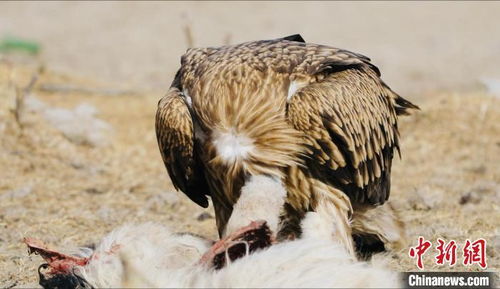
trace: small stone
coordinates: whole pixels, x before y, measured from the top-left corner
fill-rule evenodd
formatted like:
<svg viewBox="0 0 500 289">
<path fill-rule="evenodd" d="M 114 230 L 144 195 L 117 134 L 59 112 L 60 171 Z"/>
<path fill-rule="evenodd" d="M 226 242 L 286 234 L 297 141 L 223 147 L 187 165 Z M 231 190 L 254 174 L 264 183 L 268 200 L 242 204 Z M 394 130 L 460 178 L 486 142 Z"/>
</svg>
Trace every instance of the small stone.
<svg viewBox="0 0 500 289">
<path fill-rule="evenodd" d="M 412 193 L 408 199 L 407 206 L 412 209 L 418 211 L 428 211 L 432 209 L 432 205 L 428 202 L 417 193 Z"/>
<path fill-rule="evenodd" d="M 28 185 L 6 192 L 2 197 L 1 195 L 0 199 L 12 198 L 10 199 L 21 198 L 27 196 L 33 192 L 33 190 L 32 186 Z"/>
<path fill-rule="evenodd" d="M 206 212 L 202 212 L 204 213 L 199 214 L 196 219 L 201 222 L 202 221 L 209 219 L 213 219 L 213 217 L 210 213 Z"/>
<path fill-rule="evenodd" d="M 481 201 L 481 197 L 475 192 L 468 192 L 464 194 L 463 193 L 459 201 L 460 206 L 461 205 L 468 204 L 468 203 L 477 204 Z"/>
<path fill-rule="evenodd" d="M 176 205 L 182 200 L 179 198 L 179 194 L 175 192 L 164 192 L 160 194 L 160 195 L 163 201 L 170 205 Z"/>
<path fill-rule="evenodd" d="M 483 165 L 480 165 L 469 169 L 469 171 L 473 172 L 474 173 L 484 175 L 487 171 L 487 167 Z"/>
<path fill-rule="evenodd" d="M 74 161 L 76 162 L 71 162 L 70 165 L 75 169 L 81 169 L 85 168 L 84 164 L 80 162 Z"/>
<path fill-rule="evenodd" d="M 92 194 L 101 194 L 105 193 L 100 189 L 96 188 L 88 188 L 84 191 L 87 193 Z"/>
<path fill-rule="evenodd" d="M 480 79 L 481 82 L 485 87 L 487 91 L 487 92 L 497 97 L 500 97 L 500 79 L 496 78 L 484 77 Z"/>
<path fill-rule="evenodd" d="M 73 110 L 61 108 L 45 108 L 43 111 L 44 118 L 55 128 L 61 132 L 67 139 L 76 144 L 83 145 L 89 145 L 93 147 L 101 147 L 109 144 L 111 140 L 110 137 L 112 133 L 112 126 L 108 123 L 96 117 L 97 109 L 89 104 L 82 103 L 73 109 Z"/>
</svg>

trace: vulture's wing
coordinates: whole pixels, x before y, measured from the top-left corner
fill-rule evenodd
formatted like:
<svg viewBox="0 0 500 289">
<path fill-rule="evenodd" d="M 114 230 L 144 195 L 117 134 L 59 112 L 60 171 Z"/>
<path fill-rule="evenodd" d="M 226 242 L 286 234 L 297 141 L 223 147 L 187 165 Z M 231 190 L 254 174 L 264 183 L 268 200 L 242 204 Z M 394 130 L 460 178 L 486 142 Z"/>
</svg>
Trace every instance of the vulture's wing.
<svg viewBox="0 0 500 289">
<path fill-rule="evenodd" d="M 393 92 L 379 79 L 378 69 L 369 63 L 366 57 L 351 54 L 348 58 L 343 58 L 339 64 L 323 62 L 314 69 L 323 75 L 323 79 L 297 90 L 290 100 L 288 107 L 288 117 L 293 126 L 304 133 L 309 150 L 306 162 L 309 171 L 314 177 L 325 180 L 342 189 L 354 202 L 374 204 L 382 204 L 388 199 L 390 188 L 390 172 L 394 150 L 399 150 L 398 141 L 397 114 L 406 113 L 406 108 L 417 108 Z"/>
<path fill-rule="evenodd" d="M 206 182 L 199 162 L 195 153 L 194 145 L 195 146 L 193 122 L 189 109 L 181 93 L 177 87 L 172 86 L 166 95 L 159 100 L 156 116 L 156 130 L 157 138 L 161 154 L 166 167 L 172 182 L 176 189 L 180 189 L 194 202 L 203 207 L 208 207 L 208 200 L 204 192 L 207 188 Z"/>
</svg>

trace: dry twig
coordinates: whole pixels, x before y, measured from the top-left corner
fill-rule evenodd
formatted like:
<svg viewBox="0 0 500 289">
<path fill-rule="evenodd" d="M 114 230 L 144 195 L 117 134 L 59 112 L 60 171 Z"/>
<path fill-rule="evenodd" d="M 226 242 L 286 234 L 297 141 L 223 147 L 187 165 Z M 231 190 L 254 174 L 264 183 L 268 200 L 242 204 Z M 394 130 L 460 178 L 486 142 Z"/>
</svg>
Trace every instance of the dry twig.
<svg viewBox="0 0 500 289">
<path fill-rule="evenodd" d="M 22 114 L 24 113 L 25 105 L 25 100 L 26 96 L 31 92 L 38 79 L 40 74 L 44 70 L 40 67 L 32 76 L 27 86 L 23 88 L 16 86 L 16 93 L 15 106 L 13 110 L 14 117 L 17 124 L 21 131 L 22 132 L 24 128 L 22 120 Z"/>
<path fill-rule="evenodd" d="M 184 27 L 184 32 L 186 39 L 187 47 L 190 48 L 194 47 L 194 38 L 193 38 L 191 26 L 188 24 L 187 23 Z"/>
</svg>

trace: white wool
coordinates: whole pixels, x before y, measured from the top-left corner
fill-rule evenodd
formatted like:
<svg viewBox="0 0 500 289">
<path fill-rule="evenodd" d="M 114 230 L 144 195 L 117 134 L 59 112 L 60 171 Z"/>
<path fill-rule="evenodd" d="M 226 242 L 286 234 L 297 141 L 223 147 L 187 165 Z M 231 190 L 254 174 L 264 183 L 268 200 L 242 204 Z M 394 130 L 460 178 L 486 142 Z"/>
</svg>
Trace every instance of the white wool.
<svg viewBox="0 0 500 289">
<path fill-rule="evenodd" d="M 121 258 L 124 256 L 131 261 L 133 266 L 138 266 L 147 271 L 147 275 L 153 276 L 162 274 L 162 272 L 191 266 L 198 262 L 204 252 L 211 246 L 211 242 L 204 239 L 192 236 L 188 234 L 174 234 L 166 227 L 153 223 L 146 223 L 139 225 L 126 225 L 116 229 L 103 238 L 103 239 L 95 250 L 94 255 L 85 267 L 78 267 L 78 274 L 84 278 L 91 284 L 97 287 L 103 288 L 110 287 L 121 287 L 124 277 L 124 265 Z"/>
<path fill-rule="evenodd" d="M 213 133 L 213 139 L 212 141 L 217 151 L 217 153 L 225 162 L 229 164 L 233 163 L 238 160 L 246 159 L 251 151 L 254 149 L 254 141 L 250 138 L 244 135 L 238 133 L 233 130 L 227 131 L 223 131 L 215 130 Z"/>
<path fill-rule="evenodd" d="M 252 221 L 265 220 L 272 232 L 277 232 L 280 212 L 284 204 L 286 195 L 286 191 L 280 179 L 261 175 L 256 175 L 250 177 L 241 190 L 240 196 L 237 202 L 234 206 L 231 216 L 226 226 L 225 234 L 234 232 L 240 228 L 247 225 Z"/>
<path fill-rule="evenodd" d="M 148 224 L 136 226 L 124 226 L 107 235 L 96 250 L 96 254 L 101 257 L 92 259 L 84 268 L 80 267 L 77 272 L 95 287 L 133 287 L 206 288 L 217 287 L 221 288 L 250 287 L 256 288 L 287 287 L 319 288 L 324 287 L 365 288 L 376 287 L 391 288 L 400 287 L 398 275 L 378 265 L 376 266 L 354 260 L 342 244 L 332 238 L 328 228 L 333 228 L 330 220 L 324 218 L 322 212 L 309 212 L 302 225 L 305 235 L 302 239 L 280 243 L 229 263 L 226 267 L 216 271 L 198 263 L 203 253 L 210 248 L 211 243 L 202 238 L 189 235 L 172 234 L 166 227 L 155 224 Z"/>
<path fill-rule="evenodd" d="M 324 222 L 325 218 L 333 220 L 330 216 L 325 208 L 325 203 L 318 205 L 316 212 L 308 212 L 302 221 L 302 232 L 301 239 L 322 239 L 324 240 L 333 239 L 337 230 L 335 222 Z"/>
<path fill-rule="evenodd" d="M 390 271 L 380 268 L 372 268 L 369 264 L 353 261 L 350 255 L 342 245 L 333 243 L 329 240 L 310 240 L 302 239 L 278 244 L 264 250 L 256 252 L 246 257 L 236 260 L 221 270 L 215 271 L 198 266 L 190 266 L 176 270 L 165 270 L 160 274 L 154 275 L 145 270 L 139 270 L 135 267 L 135 276 L 127 279 L 144 280 L 144 283 L 135 283 L 134 286 L 173 287 L 212 288 L 232 288 L 236 287 L 257 288 L 323 288 L 327 287 L 360 288 L 391 288 L 398 287 L 398 276 Z"/>
<path fill-rule="evenodd" d="M 332 222 L 333 204 L 321 200 L 314 212 L 307 213 L 301 225 L 303 233 L 302 239 L 279 243 L 229 263 L 225 267 L 217 271 L 199 262 L 204 253 L 210 249 L 212 242 L 192 235 L 175 234 L 163 226 L 151 223 L 135 226 L 129 225 L 119 228 L 107 235 L 96 249 L 89 263 L 83 267 L 77 267 L 75 272 L 84 278 L 96 288 L 123 287 L 218 288 L 251 287 L 258 288 L 297 287 L 301 288 L 340 287 L 346 288 L 397 287 L 401 285 L 397 274 L 386 269 L 378 262 L 367 263 L 357 261 L 337 236 L 338 225 Z M 243 223 L 240 227 L 246 225 L 255 218 L 266 220 L 274 231 L 277 227 L 279 212 L 283 204 L 286 193 L 280 181 L 274 178 L 265 176 L 252 176 L 243 187 L 239 201 L 235 206 L 231 222 L 237 228 L 239 221 Z"/>
<path fill-rule="evenodd" d="M 319 240 L 303 239 L 276 245 L 268 249 L 236 261 L 223 270 L 213 273 L 213 280 L 206 286 L 211 287 L 237 287 L 266 288 L 284 287 L 288 288 L 299 287 L 303 288 L 338 287 L 353 287 L 357 288 L 374 287 L 395 287 L 396 277 L 391 272 L 378 269 L 370 268 L 367 264 L 353 261 L 349 253 L 344 249 L 343 245 L 333 243 L 329 240 Z"/>
<path fill-rule="evenodd" d="M 320 238 L 324 239 L 329 238 L 343 244 L 347 251 L 353 257 L 355 256 L 354 247 L 349 226 L 346 219 L 342 217 L 341 213 L 335 204 L 327 200 L 320 200 L 315 213 L 308 213 L 302 222 L 303 238 L 311 238 L 315 239 Z"/>
</svg>

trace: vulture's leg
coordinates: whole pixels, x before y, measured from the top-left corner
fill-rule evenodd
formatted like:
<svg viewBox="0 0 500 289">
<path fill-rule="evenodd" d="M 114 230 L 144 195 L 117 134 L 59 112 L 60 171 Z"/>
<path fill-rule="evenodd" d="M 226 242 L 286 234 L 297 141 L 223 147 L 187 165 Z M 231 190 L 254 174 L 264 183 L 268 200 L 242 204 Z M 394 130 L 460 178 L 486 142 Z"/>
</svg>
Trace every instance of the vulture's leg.
<svg viewBox="0 0 500 289">
<path fill-rule="evenodd" d="M 355 244 L 358 257 L 362 259 L 369 259 L 373 254 L 384 251 L 388 248 L 399 249 L 405 246 L 406 240 L 404 224 L 401 222 L 397 212 L 389 202 L 379 207 L 355 205 L 352 223 L 352 233 Z"/>
<path fill-rule="evenodd" d="M 223 267 L 228 263 L 246 255 L 258 249 L 267 247 L 274 243 L 274 239 L 270 230 L 265 221 L 255 221 L 216 242 L 201 258 L 200 263 L 212 266 L 216 269 L 219 269 Z"/>
<path fill-rule="evenodd" d="M 377 235 L 361 233 L 357 233 L 352 235 L 355 247 L 357 257 L 361 260 L 366 260 L 364 261 L 370 260 L 373 255 L 374 254 L 386 251 L 385 244 Z"/>
<path fill-rule="evenodd" d="M 300 211 L 295 209 L 294 207 L 287 203 L 284 203 L 284 214 L 281 214 L 280 219 L 280 223 L 279 230 L 276 237 L 278 242 L 285 241 L 289 241 L 294 240 L 301 237 L 302 231 L 301 223 L 307 212 Z"/>
</svg>

